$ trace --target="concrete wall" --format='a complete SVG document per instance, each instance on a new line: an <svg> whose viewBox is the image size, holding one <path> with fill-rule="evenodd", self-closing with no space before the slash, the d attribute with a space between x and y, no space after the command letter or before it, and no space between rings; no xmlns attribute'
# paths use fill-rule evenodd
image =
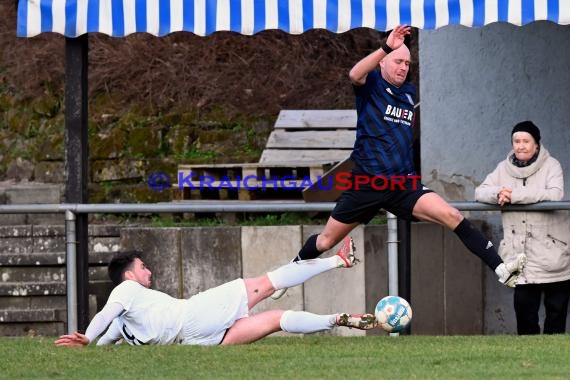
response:
<svg viewBox="0 0 570 380"><path fill-rule="evenodd" d="M570 93L570 27L537 21L522 28L506 24L495 24L478 29L459 27L446 27L436 31L421 31L419 44L421 119L421 167L424 183L440 193L448 200L474 200L474 189L497 164L505 158L510 148L510 131L516 122L532 119L541 129L543 143L566 169L570 169L570 109L569 105ZM498 285L493 273L485 268L487 280L485 287L485 333L511 333L516 330L512 305L512 291ZM502 234L499 215L474 215L490 221L493 241L498 242ZM567 193L570 188L570 175L566 175L565 182Z"/></svg>
<svg viewBox="0 0 570 380"><path fill-rule="evenodd" d="M176 297L188 297L200 291L240 277L255 277L286 263L293 258L309 235L322 231L322 226L279 226L273 227L187 228L124 228L121 232L121 249L139 249L146 252L146 261L153 272L153 287ZM483 330L483 280L481 263L463 247L455 235L439 226L428 224L414 224L412 238L412 286L410 299L414 314L412 334L481 334ZM305 310L322 314L341 312L360 313L373 310L378 300L388 294L387 248L387 226L359 226L352 233L359 262L354 268L333 270L311 279L303 285L292 288L279 300L266 299L253 309L253 313L271 309ZM367 331L336 329L329 334L346 336L384 334L381 330ZM334 254L338 248L334 246L324 257Z"/></svg>
<svg viewBox="0 0 570 380"><path fill-rule="evenodd" d="M138 250L145 253L145 261L152 270L153 274L153 288L160 290L178 298L187 298L202 291L242 276L241 231L239 227L210 228L198 227L194 228L126 228L121 231L121 250Z"/></svg>
<svg viewBox="0 0 570 380"><path fill-rule="evenodd" d="M153 287L176 297L184 298L239 277L258 276L287 262L296 254L307 237L322 230L322 226L232 227L162 228L90 226L90 292L92 296L91 315L105 304L112 287L106 277L106 265L115 251L137 249L146 252L145 260L153 272ZM411 229L411 303L413 310L412 335L457 335L513 332L514 316L510 314L510 299L498 305L485 303L491 294L513 293L497 283L493 273L485 282L487 271L478 258L468 252L453 233L437 225L426 223L414 223ZM65 331L65 260L63 227L24 227L0 227L0 335L24 335L32 331L44 335L54 335ZM343 311L352 312L372 311L378 300L388 294L387 245L387 226L359 226L352 234L360 262L354 268L334 270L309 280L305 285L292 288L279 301L265 300L253 309L254 313L273 308L303 310L326 314ZM332 335L370 335L383 334L380 330L366 332L337 328ZM485 325L492 317L500 321L489 327ZM333 255L337 247L323 255ZM20 289L28 283L25 294Z"/></svg>

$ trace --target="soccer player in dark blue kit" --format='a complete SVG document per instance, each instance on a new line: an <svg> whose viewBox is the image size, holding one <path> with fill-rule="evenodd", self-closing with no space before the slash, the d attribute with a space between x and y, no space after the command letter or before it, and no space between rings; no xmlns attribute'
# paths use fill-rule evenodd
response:
<svg viewBox="0 0 570 380"><path fill-rule="evenodd" d="M468 249L483 260L497 275L500 282L513 288L526 263L526 256L521 255L513 262L503 263L494 246L456 209L452 207L441 197L418 181L413 162L413 136L414 108L416 92L414 85L406 81L410 64L410 52L404 41L411 28L407 26L397 26L389 35L386 41L381 47L358 62L349 73L356 97L357 122L356 142L351 156L354 166L352 173L352 186L341 195L323 231L308 238L294 261L316 258L342 240L345 247L352 249L352 239L347 235L360 223L368 223L382 208L405 220L420 220L440 224L454 231ZM286 289L275 292L272 298L276 299L284 295ZM386 187L385 179L393 183ZM376 182L374 177L383 179Z"/></svg>

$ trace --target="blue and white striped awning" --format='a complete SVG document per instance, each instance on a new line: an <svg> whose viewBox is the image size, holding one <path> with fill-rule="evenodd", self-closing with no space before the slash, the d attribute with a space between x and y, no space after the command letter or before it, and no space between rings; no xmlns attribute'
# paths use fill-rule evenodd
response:
<svg viewBox="0 0 570 380"><path fill-rule="evenodd" d="M355 28L364 27L385 31L399 24L405 24L424 29L435 29L446 25L459 24L470 27L478 27L497 22L506 22L517 25L523 25L534 21L545 20L560 24L570 24L570 0L19 0L17 34L21 37L32 37L41 33L54 32L70 37L75 37L86 33L97 32L116 37L121 37L143 31L160 37L173 32L184 31L203 36L219 31L231 31L247 35L251 35L264 30L278 29L291 34L299 34L311 29L326 29L332 32L341 33Z"/></svg>

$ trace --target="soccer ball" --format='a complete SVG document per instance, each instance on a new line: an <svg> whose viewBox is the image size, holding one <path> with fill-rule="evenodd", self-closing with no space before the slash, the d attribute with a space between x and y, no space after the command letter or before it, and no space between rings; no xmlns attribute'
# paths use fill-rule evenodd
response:
<svg viewBox="0 0 570 380"><path fill-rule="evenodd" d="M399 332L405 329L412 319L412 309L408 302L404 299L398 296L388 296L381 299L377 304L375 310L375 316L380 326L387 332Z"/></svg>

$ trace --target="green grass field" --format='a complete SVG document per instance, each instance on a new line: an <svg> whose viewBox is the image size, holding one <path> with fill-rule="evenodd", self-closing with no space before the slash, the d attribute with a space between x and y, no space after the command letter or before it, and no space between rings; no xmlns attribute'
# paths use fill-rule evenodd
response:
<svg viewBox="0 0 570 380"><path fill-rule="evenodd" d="M53 338L0 338L0 379L39 378L108 379L159 379L174 378L197 379L330 379L356 378L379 379L536 379L570 379L570 336L562 335L529 337L507 336L456 336L452 337L414 336L391 337L387 336L351 337L312 336L285 338L268 338L252 345L227 347L159 346L130 347L125 346L73 348L53 347Z"/></svg>

